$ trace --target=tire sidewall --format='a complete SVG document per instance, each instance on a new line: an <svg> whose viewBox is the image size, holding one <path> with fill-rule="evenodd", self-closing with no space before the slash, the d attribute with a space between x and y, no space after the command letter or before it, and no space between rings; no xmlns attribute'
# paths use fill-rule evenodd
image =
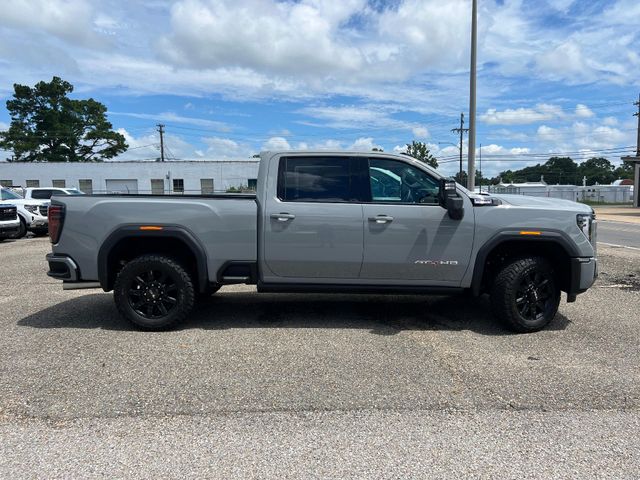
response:
<svg viewBox="0 0 640 480"><path fill-rule="evenodd" d="M114 295L116 304L121 314L136 325L144 329L153 330L165 329L174 325L185 318L192 308L194 295L193 286L185 270L173 260L156 256L150 257L144 256L130 262L119 273L114 286ZM170 276L177 286L176 305L166 316L153 319L145 317L136 312L130 302L128 291L132 286L136 276L152 269L163 272Z"/></svg>
<svg viewBox="0 0 640 480"><path fill-rule="evenodd" d="M499 284L492 294L492 302L494 306L494 311L509 327L518 332L534 332L542 329L552 321L558 310L560 299L560 292L554 272L551 266L545 259L536 257L515 260L504 268L501 274L509 273L509 269L518 269L511 282ZM518 310L516 302L518 288L526 276L532 272L539 272L547 277L551 283L550 289L552 296L551 300L547 302L544 314L540 319L532 320L524 318Z"/></svg>

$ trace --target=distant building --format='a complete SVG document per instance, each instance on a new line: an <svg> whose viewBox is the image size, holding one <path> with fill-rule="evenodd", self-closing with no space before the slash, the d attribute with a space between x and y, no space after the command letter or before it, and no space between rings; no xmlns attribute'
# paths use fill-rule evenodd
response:
<svg viewBox="0 0 640 480"><path fill-rule="evenodd" d="M0 184L5 186L40 187L76 187L86 193L149 193L158 194L205 193L222 192L232 188L244 188L255 189L258 175L259 159L238 161L187 161L153 162L146 161L79 163L36 163L0 162Z"/></svg>
<svg viewBox="0 0 640 480"><path fill-rule="evenodd" d="M544 197L558 198L576 201L586 201L596 203L627 203L632 201L632 186L624 184L602 185L585 186L567 185L548 185L542 180L538 182L512 183L501 183L489 188L490 192L501 194L514 194Z"/></svg>

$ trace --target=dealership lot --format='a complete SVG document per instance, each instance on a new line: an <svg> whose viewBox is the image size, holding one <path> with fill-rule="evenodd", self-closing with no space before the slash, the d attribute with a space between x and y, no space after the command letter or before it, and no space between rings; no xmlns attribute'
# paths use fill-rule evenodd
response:
<svg viewBox="0 0 640 480"><path fill-rule="evenodd" d="M257 295L252 287L225 288L201 305L191 319L175 332L147 333L134 330L118 316L111 295L98 290L63 292L59 283L46 277L44 255L50 249L46 238L1 243L0 348L0 478L130 475L140 477L199 475L229 477L240 473L279 477L424 476L424 472L513 477L570 476L637 477L640 473L640 251L600 246L601 275L596 286L572 304L563 303L551 328L532 335L512 335L492 321L486 298L394 296Z"/></svg>

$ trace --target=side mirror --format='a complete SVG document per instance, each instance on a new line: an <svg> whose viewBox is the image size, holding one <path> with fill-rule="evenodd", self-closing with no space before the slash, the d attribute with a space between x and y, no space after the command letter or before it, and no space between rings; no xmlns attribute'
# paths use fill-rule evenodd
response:
<svg viewBox="0 0 640 480"><path fill-rule="evenodd" d="M441 206L447 210L450 218L454 220L459 220L463 218L464 214L464 206L463 199L457 194L456 187L456 182L451 178L447 179L443 178L440 182L439 197L439 202Z"/></svg>

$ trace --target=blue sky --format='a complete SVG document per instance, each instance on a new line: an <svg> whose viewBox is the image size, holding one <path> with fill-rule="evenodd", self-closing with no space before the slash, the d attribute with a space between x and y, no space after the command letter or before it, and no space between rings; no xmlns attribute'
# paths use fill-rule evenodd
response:
<svg viewBox="0 0 640 480"><path fill-rule="evenodd" d="M165 123L170 159L245 159L263 149L348 149L397 151L413 139L426 142L441 160L444 174L456 171L458 150L445 142L458 142L451 130L458 125L460 112L468 112L470 0L344 0L340 1L214 0L129 0L5 0L0 18L0 130L10 121L3 102L11 96L13 83L31 84L57 75L75 84L78 98L91 96L107 105L113 126L125 135L131 148L120 159L152 159L158 156L157 122ZM594 155L606 156L615 162L635 144L634 102L640 91L640 4L637 0L583 1L559 0L479 0L478 144L482 143L485 175L544 161L550 154L567 153L579 161Z"/></svg>

